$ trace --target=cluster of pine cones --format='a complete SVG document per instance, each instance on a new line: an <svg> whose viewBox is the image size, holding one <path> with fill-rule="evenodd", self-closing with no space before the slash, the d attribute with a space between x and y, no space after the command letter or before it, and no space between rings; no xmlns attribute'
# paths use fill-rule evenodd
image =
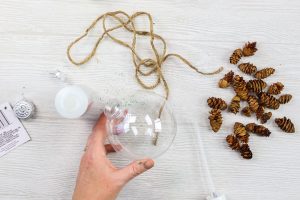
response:
<svg viewBox="0 0 300 200"><path fill-rule="evenodd" d="M218 132L223 122L221 111L227 109L232 113L236 114L241 110L242 115L249 117L253 114L255 114L257 119L264 125L272 116L272 112L266 112L265 108L277 110L281 104L286 104L292 99L292 95L288 94L284 94L278 97L274 96L280 94L285 86L280 82L272 83L268 88L268 84L263 80L273 74L276 70L270 67L258 70L254 64L248 63L242 63L237 66L240 71L255 78L246 82L242 76L236 75L231 71L226 74L218 83L220 88L226 88L231 86L235 92L235 95L232 99L229 105L221 98L211 97L207 100L208 106L212 108L209 118L211 127L214 132ZM253 123L245 125L239 122L235 122L233 129L233 133L227 136L226 140L230 148L240 152L241 156L246 159L252 159L252 153L248 144L250 133L253 133L262 136L268 137L271 133L267 127ZM243 57L252 56L257 51L256 42L251 43L247 42L242 49L236 49L231 56L230 59L230 64L238 64L242 56ZM285 117L281 118L276 118L275 122L284 132L291 133L295 132L294 126L290 119ZM241 109L240 101L246 101L248 105Z"/></svg>

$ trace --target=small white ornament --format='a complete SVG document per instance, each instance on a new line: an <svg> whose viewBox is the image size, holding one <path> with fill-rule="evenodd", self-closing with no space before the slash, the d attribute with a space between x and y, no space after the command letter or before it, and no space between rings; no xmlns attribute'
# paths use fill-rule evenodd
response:
<svg viewBox="0 0 300 200"><path fill-rule="evenodd" d="M33 117L35 113L35 105L31 102L25 99L23 99L19 101L13 106L13 110L17 118L22 119L29 119Z"/></svg>

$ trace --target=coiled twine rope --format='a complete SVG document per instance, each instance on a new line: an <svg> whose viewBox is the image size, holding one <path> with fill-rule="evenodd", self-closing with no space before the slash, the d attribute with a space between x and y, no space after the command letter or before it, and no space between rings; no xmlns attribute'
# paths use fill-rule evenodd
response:
<svg viewBox="0 0 300 200"><path fill-rule="evenodd" d="M167 82L162 71L162 67L164 63L168 58L173 57L177 58L199 74L207 75L211 75L216 74L222 71L224 69L222 67L213 72L207 73L200 71L187 60L180 55L175 53L167 53L167 46L165 40L158 34L154 33L153 26L153 21L152 17L149 13L145 12L137 12L130 16L126 13L122 11L117 11L113 12L108 12L102 15L95 19L92 23L81 36L76 39L68 46L67 51L67 56L71 63L78 66L82 65L86 63L91 60L96 53L98 47L103 39L107 36L115 42L129 49L131 53L133 62L135 69L135 76L138 83L145 89L154 89L162 83L164 88L166 101L169 96L169 87ZM77 43L88 35L95 27L98 23L102 24L103 33L99 37L96 42L91 52L82 59L76 61L71 54L71 50ZM136 44L137 36L144 36L150 38L150 42L151 48L154 54L154 58L148 58L142 59L138 54L136 50ZM123 29L129 32L133 35L131 44L125 42L111 35L111 33L118 29ZM135 22L136 18L140 17L145 16L149 22L149 30L136 30L136 26ZM152 75L156 76L156 80L152 83L146 83L143 79L143 77L147 77ZM110 28L107 28L107 19L110 19L116 20L118 24ZM154 43L155 39L163 43L163 47L162 51L158 51ZM160 109L159 114L159 118L164 107L164 103Z"/></svg>

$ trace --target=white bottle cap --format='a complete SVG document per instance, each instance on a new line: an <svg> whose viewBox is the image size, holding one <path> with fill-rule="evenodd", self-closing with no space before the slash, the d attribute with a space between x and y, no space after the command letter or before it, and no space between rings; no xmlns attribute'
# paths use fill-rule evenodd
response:
<svg viewBox="0 0 300 200"><path fill-rule="evenodd" d="M61 116L66 118L73 119L81 117L87 110L89 105L89 97L88 95L81 87L77 86L69 86L62 88L57 94L55 100L55 106L57 111Z"/></svg>

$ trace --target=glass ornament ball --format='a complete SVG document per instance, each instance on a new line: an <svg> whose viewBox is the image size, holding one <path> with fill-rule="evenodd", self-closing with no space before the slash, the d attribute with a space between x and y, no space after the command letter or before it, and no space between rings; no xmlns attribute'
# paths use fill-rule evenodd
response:
<svg viewBox="0 0 300 200"><path fill-rule="evenodd" d="M153 92L145 91L137 91L137 92L121 100L112 100L105 108L105 113L107 120L108 139L115 150L130 159L156 158L158 157L167 151L173 142L176 134L177 128L176 120L168 103L165 98Z"/></svg>

